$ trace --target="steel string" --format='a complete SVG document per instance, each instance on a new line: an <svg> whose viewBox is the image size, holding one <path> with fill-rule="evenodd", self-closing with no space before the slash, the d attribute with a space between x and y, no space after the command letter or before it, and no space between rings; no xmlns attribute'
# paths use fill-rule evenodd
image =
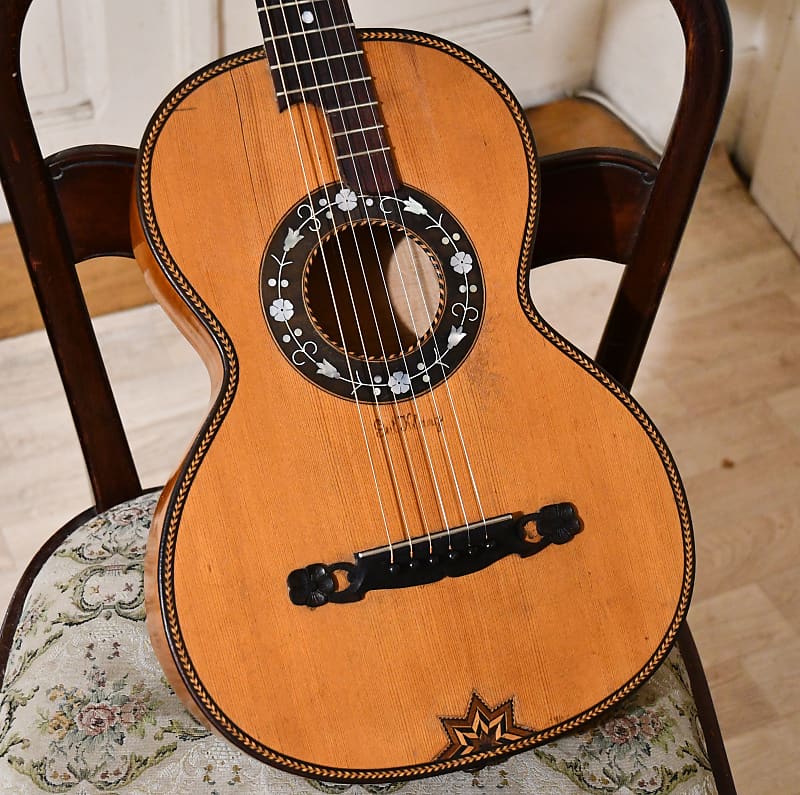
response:
<svg viewBox="0 0 800 795"><path fill-rule="evenodd" d="M293 111L289 102L286 81L271 18L269 13L270 9L265 4L264 9L275 52L275 57L283 92L287 100L287 111L290 117L293 135L297 151L310 208L313 214L313 198ZM354 396L376 493L389 548L391 561L394 562L394 547L375 465L358 395L355 388ZM343 326L334 294L334 290L329 268L322 242L319 225L315 229L332 300L337 324L345 350L345 358L351 382L355 385L355 376L345 341Z"/></svg>
<svg viewBox="0 0 800 795"><path fill-rule="evenodd" d="M485 534L488 541L488 527L470 456L468 452L460 420L446 370L443 367L443 381L455 422L461 447L467 467L472 489L480 515L480 521L483 525ZM442 435L453 482L456 489L469 540L472 525L467 515L461 490L445 428L442 426ZM423 293L421 278L412 253L410 240L396 186L392 187L392 196L397 202L401 223L420 293ZM402 271L400 275L405 298L412 321L412 326L417 327ZM351 25L349 29L353 45L358 50L363 50L356 36L355 26ZM428 327L432 327L433 323L427 301L423 300ZM374 104L371 108L372 117L375 127L381 123ZM432 339L437 359L441 359L441 354L435 334ZM431 396L437 415L439 411L435 390L431 389ZM392 169L388 153L384 150L383 155L387 168ZM360 77L366 77L363 62L359 60ZM335 32L341 50L343 45L338 27ZM375 177L375 167L371 155L367 155ZM333 11L331 0L326 0L330 12L333 19ZM366 131L362 131L365 145L368 149ZM350 76L349 67L345 61L345 72ZM355 100L355 90L350 80L351 89ZM384 210L384 215L388 225L388 218Z"/></svg>
<svg viewBox="0 0 800 795"><path fill-rule="evenodd" d="M380 434L398 503L402 522L409 545L410 555L414 554L413 538L410 529L399 481L387 435ZM365 361L369 363L369 357L349 275L346 266L343 271L361 345ZM303 104L308 130L312 139L314 151L321 180L324 170L316 134L307 103L304 100ZM371 295L367 289L372 315L374 320L384 362L388 371L389 367L381 332ZM298 92L303 93L303 82L293 41L293 37L289 35L289 44L298 80ZM361 250L355 235L355 227L351 212L347 211L361 269L366 280L366 271ZM334 231L334 235L343 265L345 265L345 258L338 232ZM328 272L329 286L337 317L339 316L335 293ZM285 4L280 4L285 27L288 33L289 27ZM329 185L323 186L328 207L332 207ZM376 414L376 418L380 419L380 403L373 390ZM284 76L282 75L283 93L289 105L289 93L286 89ZM396 396L392 393L396 416L400 415ZM305 28L303 29L304 40L308 46L308 37ZM320 235L319 244L320 254L324 253ZM343 330L339 328L343 343L347 348L344 338ZM415 488L417 500L421 502L419 491ZM317 88L321 105L322 103L321 89ZM279 62L278 51L276 45L276 58ZM394 553L392 549L392 563L394 560ZM376 256L380 255L376 246ZM323 259L327 269L327 261ZM351 376L351 382L356 380ZM372 378L369 384L372 388ZM270 30L273 30L270 21ZM356 387L354 394L358 392Z"/></svg>
<svg viewBox="0 0 800 795"><path fill-rule="evenodd" d="M442 520L449 534L451 528L443 498L425 427L419 408L418 398L412 386L411 397L414 408L414 413L417 419L429 472L433 483ZM404 349L396 315L394 309L385 275L380 265L380 253L373 225L369 222L367 225L374 249L375 249L376 261L390 309L390 314L395 333L401 352L401 357L405 371L409 373L408 361ZM419 494L419 488L404 429L399 417L399 410L396 398L394 398L395 414L398 420L398 428L412 475L412 480L423 517L423 521L431 550L432 546L431 531L425 517L423 504ZM379 324L375 312L374 306L370 295L370 303L384 358L388 369L388 363ZM391 238L391 227L389 226L387 213L381 209L389 236L390 243L394 254L397 255L397 248ZM345 133L351 161L355 164L356 156L350 138L350 134ZM346 59L343 59L351 90L353 103L357 105L357 99L354 87L350 79L350 74L346 64ZM332 131L326 115L326 125L332 153L336 152ZM355 171L359 191L362 196L366 196L360 176L360 172L357 167ZM324 36L320 36L326 61L330 65L330 58ZM410 300L406 289L402 270L398 268L406 297L406 303L410 306ZM365 155L369 160L373 175L377 179L375 168L371 155ZM366 285L367 277L363 259L360 258L361 269ZM320 104L324 107L321 90L318 90ZM409 242L409 254L416 269L411 248ZM411 312L412 325L416 333L416 324ZM365 147L370 148L364 133ZM403 225L403 232L407 237L407 228ZM329 3L329 9L333 20L333 11ZM425 302L420 281L420 292ZM349 217L352 226L352 214L348 212ZM341 40L337 31L337 38L341 46ZM334 77L331 69L331 81ZM306 35L305 39L308 46L308 39ZM339 102L338 91L337 93L337 102ZM455 487L458 491L458 483Z"/></svg>

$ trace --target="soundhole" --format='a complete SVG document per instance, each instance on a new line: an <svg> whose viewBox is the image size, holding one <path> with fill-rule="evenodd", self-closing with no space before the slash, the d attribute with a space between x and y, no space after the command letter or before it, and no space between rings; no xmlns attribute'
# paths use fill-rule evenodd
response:
<svg viewBox="0 0 800 795"><path fill-rule="evenodd" d="M312 324L327 341L342 352L361 360L396 359L417 348L434 332L443 314L446 298L441 268L432 252L415 235L382 221L365 222L343 225L333 230L312 250L304 272L304 298Z"/></svg>

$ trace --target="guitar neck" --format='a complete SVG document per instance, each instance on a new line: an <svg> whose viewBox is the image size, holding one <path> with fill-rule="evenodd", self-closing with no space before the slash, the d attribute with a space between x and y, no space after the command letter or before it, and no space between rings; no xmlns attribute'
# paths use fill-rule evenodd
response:
<svg viewBox="0 0 800 795"><path fill-rule="evenodd" d="M285 111L290 105L303 103L320 107L327 116L331 141L342 180L359 193L392 193L399 185L372 78L346 0L256 0L267 55L280 108Z"/></svg>

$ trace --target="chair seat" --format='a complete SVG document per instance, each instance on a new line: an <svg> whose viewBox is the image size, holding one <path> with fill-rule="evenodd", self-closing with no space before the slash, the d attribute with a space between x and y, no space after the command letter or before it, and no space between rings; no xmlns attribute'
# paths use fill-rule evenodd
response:
<svg viewBox="0 0 800 795"><path fill-rule="evenodd" d="M77 527L42 566L28 593L5 673L0 701L0 793L123 793L127 795L250 793L285 795L324 793L401 793L408 795L457 795L482 789L527 794L630 793L637 795L702 795L716 793L689 681L679 652L675 649L651 680L613 712L571 735L476 773L458 773L418 782L367 787L313 783L262 765L201 727L188 713L167 683L151 647L144 622L143 559L150 520L158 495L150 494L116 507Z"/></svg>

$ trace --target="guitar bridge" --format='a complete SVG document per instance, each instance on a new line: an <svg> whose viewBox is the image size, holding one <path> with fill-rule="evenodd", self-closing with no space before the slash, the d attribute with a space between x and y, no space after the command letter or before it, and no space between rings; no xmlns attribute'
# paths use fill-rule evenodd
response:
<svg viewBox="0 0 800 795"><path fill-rule="evenodd" d="M513 554L526 559L553 545L564 545L583 529L576 507L570 503L560 503L543 507L537 513L522 515L507 514L483 521L411 540L355 553L353 562L329 564L316 563L291 572L287 580L290 601L295 605L316 608L329 603L340 604L361 601L369 591L408 588L435 583L446 578L466 576L480 571Z"/></svg>

